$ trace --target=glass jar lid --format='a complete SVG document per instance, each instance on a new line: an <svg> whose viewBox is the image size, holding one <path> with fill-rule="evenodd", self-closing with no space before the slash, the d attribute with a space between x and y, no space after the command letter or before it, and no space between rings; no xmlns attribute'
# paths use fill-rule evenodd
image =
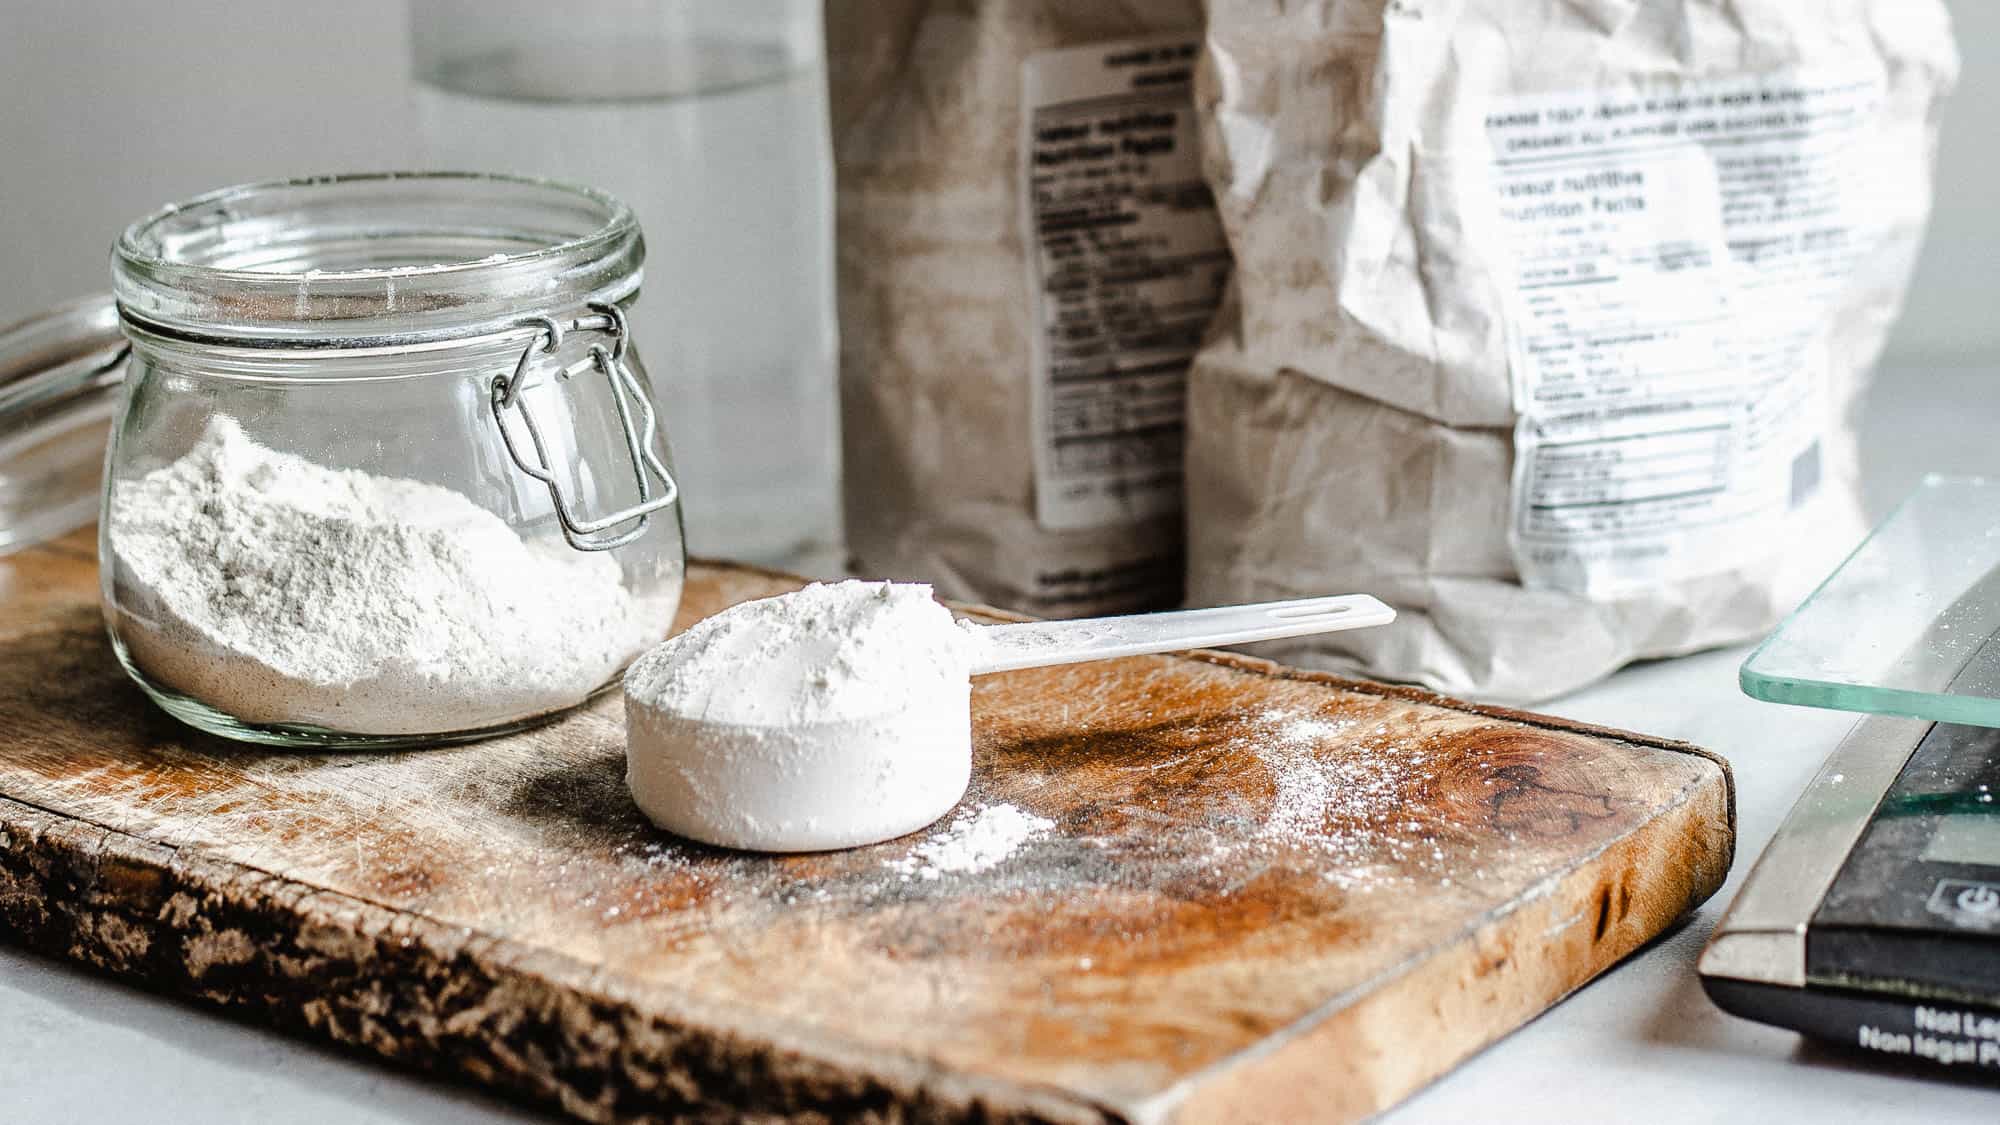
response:
<svg viewBox="0 0 2000 1125"><path fill-rule="evenodd" d="M126 228L113 250L114 295L128 326L142 332L251 347L397 347L509 330L528 312L622 302L639 288L644 249L637 222L626 205L595 189L490 173L425 173L338 175L256 183L214 191L159 210Z"/></svg>

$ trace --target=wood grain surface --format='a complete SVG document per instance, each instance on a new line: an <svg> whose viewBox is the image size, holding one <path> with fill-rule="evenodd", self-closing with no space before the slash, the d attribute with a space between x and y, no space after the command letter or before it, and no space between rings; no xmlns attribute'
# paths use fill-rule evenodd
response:
<svg viewBox="0 0 2000 1125"><path fill-rule="evenodd" d="M773 859L678 842L646 825L623 788L621 704L614 696L531 732L471 745L400 753L291 753L225 742L176 725L124 679L102 634L91 536L84 533L0 561L0 935L264 1023L549 1103L587 1120L710 1119L1056 1121L1347 1120L1386 1107L1546 1007L1686 914L1721 885L1734 848L1732 792L1726 767L1694 748L1220 656L1151 657L982 677L974 689L975 775L969 804L1011 802L1057 825L990 871L922 875L924 834L852 851ZM682 622L791 585L785 577L724 566L693 566Z"/></svg>

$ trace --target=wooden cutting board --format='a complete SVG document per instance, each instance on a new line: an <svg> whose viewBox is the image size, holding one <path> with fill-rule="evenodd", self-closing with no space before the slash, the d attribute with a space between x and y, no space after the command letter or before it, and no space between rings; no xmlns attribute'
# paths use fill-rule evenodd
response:
<svg viewBox="0 0 2000 1125"><path fill-rule="evenodd" d="M975 688L973 805L1010 802L1056 826L985 872L942 871L922 860L926 835L841 853L768 859L681 843L647 826L623 789L620 702L614 697L534 732L467 746L403 753L287 753L195 735L152 707L117 668L98 619L93 538L83 534L0 561L0 932L15 941L263 1022L544 1101L588 1120L755 1115L803 1120L1162 1121L1350 1119L1389 1105L1535 1014L1689 912L1721 885L1733 850L1732 782L1721 761L1691 747L1222 656L1152 657L984 677ZM726 566L694 567L682 621L791 585L785 577Z"/></svg>

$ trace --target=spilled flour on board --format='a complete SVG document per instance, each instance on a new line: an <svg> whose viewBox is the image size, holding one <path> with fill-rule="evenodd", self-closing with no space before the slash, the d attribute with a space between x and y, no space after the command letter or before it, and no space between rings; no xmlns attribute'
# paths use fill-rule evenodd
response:
<svg viewBox="0 0 2000 1125"><path fill-rule="evenodd" d="M942 832L918 845L911 855L890 861L885 865L907 879L935 880L946 874L977 874L1001 865L1027 843L1055 827L1055 821L1026 812L1013 804L978 805L961 812Z"/></svg>
<svg viewBox="0 0 2000 1125"><path fill-rule="evenodd" d="M1388 725L1357 718L1333 718L1272 708L1255 717L1253 731L1241 738L1242 748L1256 757L1270 779L1273 791L1261 822L1248 837L1216 843L1218 856L1272 855L1287 851L1310 854L1326 880L1350 890L1369 890L1393 880L1395 874L1443 868L1447 849L1423 818L1416 796L1434 777L1439 764L1423 741L1397 737ZM1349 753L1325 756L1320 749L1335 741L1346 743Z"/></svg>
<svg viewBox="0 0 2000 1125"><path fill-rule="evenodd" d="M944 821L905 841L817 857L810 877L741 853L716 852L667 837L631 846L620 859L642 877L683 879L706 908L726 910L822 903L860 905L1027 893L1047 895L1052 910L1076 909L1111 889L1148 909L1201 910L1242 895L1267 896L1280 885L1311 898L1313 886L1330 896L1484 884L1494 874L1475 834L1466 833L1451 808L1493 785L1456 728L1433 730L1384 708L1352 705L1339 713L1275 702L1227 719L1221 735L1149 761L1125 763L1132 788L1083 803L1058 822L975 786L972 798ZM1460 795L1440 801L1439 784L1457 787ZM1126 935L1134 942L1148 941L1142 926Z"/></svg>
<svg viewBox="0 0 2000 1125"><path fill-rule="evenodd" d="M946 876L990 875L1007 886L1124 885L1165 858L1190 886L1216 882L1212 892L1227 895L1243 870L1302 869L1345 891L1372 891L1427 878L1451 886L1448 869L1478 860L1477 849L1445 839L1449 830L1426 811L1425 795L1444 759L1427 738L1369 717L1331 716L1274 705L1243 720L1222 749L1254 760L1269 786L1252 803L1216 806L1208 816L1185 821L1159 793L1120 812L1151 826L1140 833L1083 834L1089 858L1072 859L1058 871L1029 864L1009 864L1028 844L1052 831L1056 823L1008 803L971 804L905 853L882 864L904 884L932 883ZM1463 872L1483 879L1483 869Z"/></svg>
<svg viewBox="0 0 2000 1125"><path fill-rule="evenodd" d="M1308 836L1322 831L1330 814L1343 802L1351 803L1356 795L1353 783L1359 781L1362 788L1371 794L1386 789L1386 776L1378 771L1368 778L1344 778L1311 753L1314 745L1347 734L1356 724L1355 720L1312 717L1287 717L1281 712L1269 712L1259 717L1260 724L1269 728L1268 734L1256 742L1253 752L1271 775L1275 790L1273 803L1264 823L1264 833L1284 837Z"/></svg>

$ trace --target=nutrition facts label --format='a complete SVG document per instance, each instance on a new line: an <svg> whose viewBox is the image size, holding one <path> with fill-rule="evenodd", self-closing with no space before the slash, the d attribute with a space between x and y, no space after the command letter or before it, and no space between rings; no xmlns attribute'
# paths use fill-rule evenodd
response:
<svg viewBox="0 0 2000 1125"><path fill-rule="evenodd" d="M1831 300L1874 239L1865 141L1881 96L1879 82L1772 76L1714 82L1663 95L1541 95L1500 100L1487 118L1499 215L1515 260L1508 318L1517 425L1513 528L1520 577L1526 585L1588 592L1690 577L1742 564L1742 533L1757 526L1760 540L1781 543L1766 524L1805 504L1819 490L1828 357L1820 352Z"/></svg>
<svg viewBox="0 0 2000 1125"><path fill-rule="evenodd" d="M1037 521L1052 531L1123 525L1179 510L1186 370L1228 279L1229 255L1200 165L1190 82L1200 40L1190 36L1105 43L1033 54L1023 63L1023 210L1035 331L1032 387Z"/></svg>

